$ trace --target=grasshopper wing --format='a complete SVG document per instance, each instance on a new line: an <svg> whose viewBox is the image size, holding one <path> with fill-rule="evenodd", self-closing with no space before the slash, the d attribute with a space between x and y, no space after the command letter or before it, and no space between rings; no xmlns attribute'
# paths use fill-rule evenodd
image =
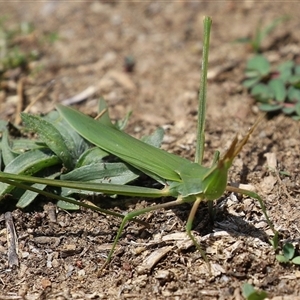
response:
<svg viewBox="0 0 300 300"><path fill-rule="evenodd" d="M157 177L167 180L180 182L182 181L179 170L185 165L193 164L188 160L154 147L143 142L115 128L103 124L71 108L57 104L57 109L64 119L83 137L100 148L118 157L148 175L157 179Z"/></svg>

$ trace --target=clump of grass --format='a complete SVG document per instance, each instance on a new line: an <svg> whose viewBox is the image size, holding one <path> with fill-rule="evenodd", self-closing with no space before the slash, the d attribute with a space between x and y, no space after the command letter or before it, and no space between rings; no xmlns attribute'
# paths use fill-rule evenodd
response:
<svg viewBox="0 0 300 300"><path fill-rule="evenodd" d="M288 16L283 16L273 20L271 23L264 27L261 26L261 24L258 25L254 33L249 37L243 37L236 40L236 42L241 43L243 43L249 45L252 50L256 53L261 53L262 51L262 47L263 43L267 36L271 34L276 28L278 25L287 20L288 20Z"/></svg>
<svg viewBox="0 0 300 300"><path fill-rule="evenodd" d="M27 22L23 22L12 27L7 26L6 22L7 18L3 16L0 20L0 74L5 72L10 69L18 68L19 66L23 70L27 70L30 62L37 60L41 55L39 50L37 50L38 46L45 44L52 44L56 42L60 36L55 32L43 33L38 35L35 28L32 24Z"/></svg>
<svg viewBox="0 0 300 300"><path fill-rule="evenodd" d="M9 29L5 24L5 17L0 20L0 72L3 73L7 70L19 67L26 68L29 62L37 59L38 55L36 51L32 50L26 51L22 49L19 44L18 39L22 38L23 39L29 36L33 33L34 29L33 25L29 23L25 22L19 24L13 29Z"/></svg>

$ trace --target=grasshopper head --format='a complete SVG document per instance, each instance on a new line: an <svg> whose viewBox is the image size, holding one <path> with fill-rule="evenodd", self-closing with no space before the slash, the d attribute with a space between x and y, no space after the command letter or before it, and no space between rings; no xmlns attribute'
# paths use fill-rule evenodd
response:
<svg viewBox="0 0 300 300"><path fill-rule="evenodd" d="M204 177L203 183L204 189L204 195L205 199L210 200L214 200L222 196L225 190L227 185L227 181L228 171L231 166L234 159L240 152L245 144L246 144L250 136L259 123L263 116L259 118L249 130L246 136L239 142L237 137L233 140L229 148L224 155L208 172Z"/></svg>
<svg viewBox="0 0 300 300"><path fill-rule="evenodd" d="M204 183L205 188L204 193L205 199L209 200L213 200L217 199L222 196L226 188L227 184L228 171L232 164L233 159L237 155L236 152L238 140L236 136L230 147L224 155L209 171L205 176Z"/></svg>

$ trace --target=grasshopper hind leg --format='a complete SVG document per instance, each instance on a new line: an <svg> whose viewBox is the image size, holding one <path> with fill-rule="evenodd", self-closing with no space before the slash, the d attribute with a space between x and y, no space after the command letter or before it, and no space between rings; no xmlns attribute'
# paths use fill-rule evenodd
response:
<svg viewBox="0 0 300 300"><path fill-rule="evenodd" d="M98 272L98 276L101 276L102 273L111 261L112 258L115 251L116 246L127 223L132 220L141 215L151 211L164 208L168 208L172 206L176 206L184 203L183 199L180 196L177 200L173 201L144 208L139 210L133 211L125 215L122 221L115 238L111 249L109 253L105 263L100 268ZM203 199L198 197L194 203L190 212L186 226L186 230L187 234L192 241L206 263L207 263L210 274L211 272L211 268L208 260L204 250L203 250L191 231L194 218L199 205Z"/></svg>
<svg viewBox="0 0 300 300"><path fill-rule="evenodd" d="M266 207L263 200L257 193L244 189L242 189L230 186L226 186L226 191L237 193L248 196L258 201L262 211L270 228L273 232L274 233L274 237L271 242L271 243L275 249L278 246L276 246L278 238L278 232L275 228L273 224L268 215Z"/></svg>
<svg viewBox="0 0 300 300"><path fill-rule="evenodd" d="M152 211L165 208L168 208L172 206L176 206L182 204L183 202L181 198L178 198L177 200L165 203L147 207L142 209L133 211L126 214L123 219L120 225L115 238L113 242L113 244L105 262L100 268L98 272L98 277L100 277L105 268L108 266L111 261L116 248L118 242L126 225L129 221L135 220L135 218L139 216L149 212Z"/></svg>

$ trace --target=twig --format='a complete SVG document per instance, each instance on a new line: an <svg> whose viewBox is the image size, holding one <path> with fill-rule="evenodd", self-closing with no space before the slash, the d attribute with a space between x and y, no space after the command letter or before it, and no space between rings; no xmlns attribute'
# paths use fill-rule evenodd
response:
<svg viewBox="0 0 300 300"><path fill-rule="evenodd" d="M8 254L8 263L9 267L18 266L19 266L18 253L18 241L15 229L11 212L6 212L4 216L5 218L6 226L7 230L7 234Z"/></svg>

